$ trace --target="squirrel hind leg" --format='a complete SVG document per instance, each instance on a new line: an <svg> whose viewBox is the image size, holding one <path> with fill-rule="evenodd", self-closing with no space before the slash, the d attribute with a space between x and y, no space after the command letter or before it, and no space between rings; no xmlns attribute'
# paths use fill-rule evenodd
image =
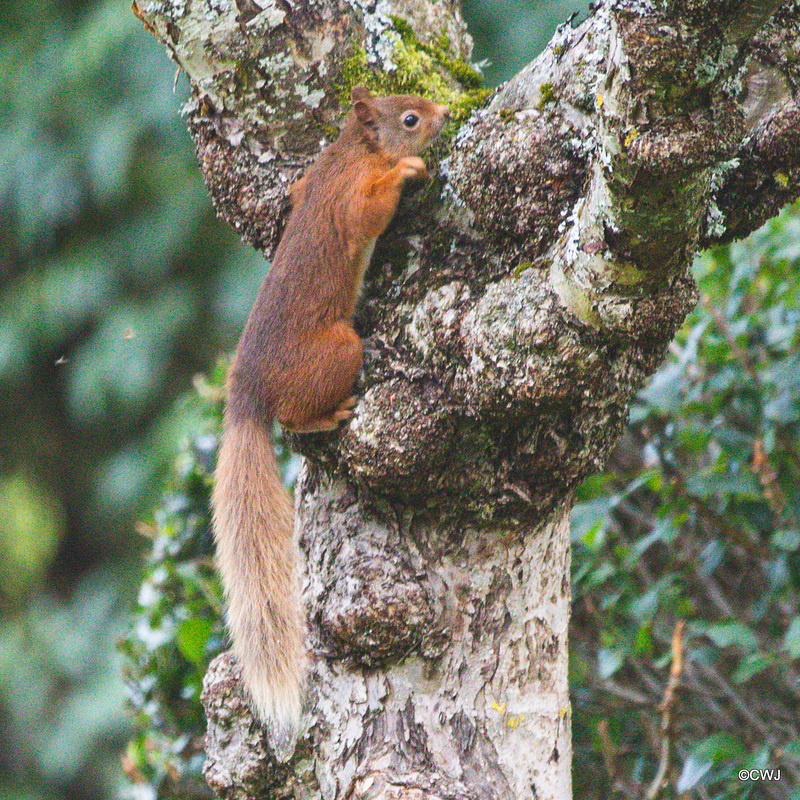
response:
<svg viewBox="0 0 800 800"><path fill-rule="evenodd" d="M304 359L283 379L283 385L292 389L284 393L276 403L274 416L281 425L289 430L301 433L332 430L351 415L351 410L357 399L351 392L361 367L363 350L362 343L350 324L344 321L340 321L305 338L300 348Z"/></svg>
<svg viewBox="0 0 800 800"><path fill-rule="evenodd" d="M352 416L352 410L358 399L356 395L352 395L343 401L336 410L329 415L300 425L283 423L279 418L279 422L288 430L297 433L304 433L321 432L335 430L341 423Z"/></svg>

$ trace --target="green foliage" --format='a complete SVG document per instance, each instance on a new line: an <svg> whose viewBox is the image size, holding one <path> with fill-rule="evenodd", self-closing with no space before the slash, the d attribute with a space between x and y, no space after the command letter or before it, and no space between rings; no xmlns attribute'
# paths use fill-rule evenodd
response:
<svg viewBox="0 0 800 800"><path fill-rule="evenodd" d="M119 664L115 654L116 639L123 630L121 588L116 577L105 571L91 573L82 580L67 603L43 595L35 600L27 612L0 617L0 699L4 713L1 752L16 759L4 779L0 779L0 794L4 797L51 798L55 787L74 785L81 776L92 784L92 793L111 793L117 780L112 768L129 729L119 677Z"/></svg>
<svg viewBox="0 0 800 800"><path fill-rule="evenodd" d="M249 309L240 297L265 271L262 257L240 246L230 229L214 219L173 90L174 66L130 11L130 0L11 0L0 16L0 211L0 413L4 421L0 453L0 667L0 690L0 795L38 798L110 796L120 779L119 752L128 733L114 648L134 588L130 570L139 569L139 542L132 535L134 516L150 503L180 440L199 427L200 413L184 396L193 374L209 364L222 347L231 347ZM190 653L197 634L187 629L183 643Z"/></svg>
<svg viewBox="0 0 800 800"><path fill-rule="evenodd" d="M206 422L188 441L176 459L167 491L152 520L139 528L153 543L138 596L133 623L120 645L125 657L125 675L129 701L136 713L138 734L128 745L125 761L126 772L133 785L149 784L159 797L204 797L207 793L202 775L202 740L204 721L200 698L203 677L211 659L225 648L221 589L213 566L209 498L220 418L222 387L227 364L219 362L211 383L198 381L198 392L194 397Z"/></svg>
<svg viewBox="0 0 800 800"><path fill-rule="evenodd" d="M65 528L64 511L57 499L46 489L19 474L0 480L0 507L3 511L0 521L0 591L9 605L14 605L26 597L30 590L39 586L54 554Z"/></svg>
<svg viewBox="0 0 800 800"><path fill-rule="evenodd" d="M152 428L194 372L210 361L220 344L220 333L210 326L212 315L231 307L230 298L216 291L220 274L242 258L232 231L214 221L172 90L173 71L157 42L142 29L125 0L102 0L73 7L37 0L17 13L29 26L10 25L0 50L7 80L0 87L0 204L7 222L0 236L5 270L0 279L0 403L5 416L18 420L0 454L0 477L21 461L39 485L85 515L84 524L103 521L108 544L122 544L134 510L142 507L146 482L165 470L172 446L128 452L128 472L137 489L122 496L112 516L105 500L102 473L122 463L126 442L133 438L157 445ZM51 455L55 449L76 454L68 482ZM48 428L52 439L49 454L29 445ZM234 327L223 317L225 344L232 344L232 328L242 324L238 308ZM253 253L248 271L264 271L263 260ZM65 496L63 484L71 484L81 503Z"/></svg>
<svg viewBox="0 0 800 800"><path fill-rule="evenodd" d="M151 792L157 798L207 798L208 790L202 777L204 720L200 697L203 677L211 660L227 646L224 637L222 591L213 565L209 499L221 420L223 385L228 363L221 359L209 379L198 379L192 399L202 421L192 437L187 438L174 463L167 490L152 519L138 528L153 542L128 633L121 640L128 699L136 714L137 733L129 744L124 761L132 797ZM279 462L287 483L295 477L297 464L276 435Z"/></svg>
<svg viewBox="0 0 800 800"><path fill-rule="evenodd" d="M591 797L632 797L653 778L659 759L659 710L672 657L672 633L677 620L685 620L680 692L675 701L670 739L674 752L667 798L692 790L714 798L756 797L753 783L739 780L738 769L776 767L783 771L778 796L784 797L800 775L800 761L790 748L800 732L796 714L798 676L794 662L800 654L800 532L800 214L785 213L745 241L703 256L696 267L703 300L683 327L664 366L640 394L632 410L630 429L614 460L615 471L589 480L582 488L573 515L575 617L572 658L575 704L576 787Z"/></svg>

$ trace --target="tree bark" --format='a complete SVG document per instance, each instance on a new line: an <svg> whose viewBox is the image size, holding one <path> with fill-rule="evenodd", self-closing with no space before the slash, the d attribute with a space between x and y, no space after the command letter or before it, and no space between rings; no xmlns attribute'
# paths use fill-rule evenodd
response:
<svg viewBox="0 0 800 800"><path fill-rule="evenodd" d="M409 195L375 253L357 322L367 347L359 402L352 421L336 434L292 437L292 446L310 457L297 488L298 531L307 560L306 598L314 657L306 734L291 752L256 726L241 697L235 664L227 653L212 665L206 680L208 781L220 797L379 798L566 798L570 796L570 717L567 675L570 493L583 478L602 467L623 428L630 399L661 361L667 345L697 298L690 266L698 248L746 235L800 193L800 111L794 99L800 74L800 6L793 2L614 2L601 6L577 29L563 24L544 53L469 115L478 98L467 66L470 45L457 0L226 1L160 0L135 9L190 77L193 92L186 111L203 173L219 211L249 242L268 251L275 247L287 208L286 189L333 134L351 85L362 82L388 89L431 92L460 108L460 127L428 160L437 180Z"/></svg>

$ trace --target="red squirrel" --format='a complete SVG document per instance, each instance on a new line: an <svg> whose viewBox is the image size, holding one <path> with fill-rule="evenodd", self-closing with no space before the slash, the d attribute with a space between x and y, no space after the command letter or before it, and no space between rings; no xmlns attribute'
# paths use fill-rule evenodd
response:
<svg viewBox="0 0 800 800"><path fill-rule="evenodd" d="M273 419L292 432L330 431L349 416L356 399L351 392L362 364L362 343L351 322L376 239L385 229L395 212L405 180L427 177L426 166L418 155L439 131L448 115L447 107L413 95L373 97L363 86L352 90L353 108L339 136L291 188L292 211L237 348L229 374L223 432L212 499L217 558L227 603L227 624L242 677L258 719L288 734L298 731L307 665L305 613L300 600L299 569L291 500L280 479L270 435Z"/></svg>

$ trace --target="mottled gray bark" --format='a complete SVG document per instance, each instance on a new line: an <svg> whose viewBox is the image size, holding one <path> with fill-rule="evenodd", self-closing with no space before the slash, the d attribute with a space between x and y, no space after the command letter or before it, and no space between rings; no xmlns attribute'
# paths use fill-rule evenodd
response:
<svg viewBox="0 0 800 800"><path fill-rule="evenodd" d="M623 427L631 397L655 368L697 294L689 270L697 248L747 234L800 192L800 113L794 100L800 69L799 6L792 2L617 2L603 5L578 29L562 26L545 52L476 111L438 153L438 180L409 196L376 251L356 325L367 338L361 398L351 422L335 435L293 437L292 445L310 457L298 489L298 528L308 561L307 602L314 656L307 732L292 753L274 748L246 710L229 655L214 662L206 684L208 780L221 797L379 798L567 798L570 794L570 720L566 673L569 596L568 515L572 488L604 464ZM456 60L469 58L469 42L456 0L296 1L163 0L138 9L193 81L188 118L203 172L218 209L250 243L272 250L286 210L286 188L332 134L357 63L395 76L398 86L416 86L409 51L438 54L430 66L448 92L460 92Z"/></svg>

